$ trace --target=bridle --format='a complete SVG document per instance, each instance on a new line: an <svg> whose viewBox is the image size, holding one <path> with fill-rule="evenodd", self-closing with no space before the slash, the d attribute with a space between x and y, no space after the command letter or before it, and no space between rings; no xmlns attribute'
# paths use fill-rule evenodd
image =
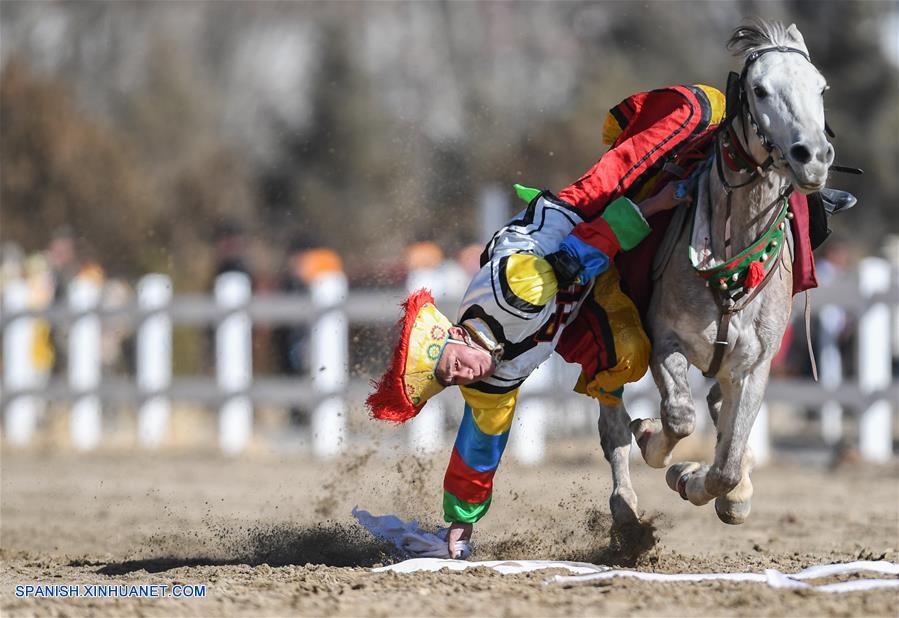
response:
<svg viewBox="0 0 899 618"><path fill-rule="evenodd" d="M727 196L724 231L725 264L733 258L731 227L731 214L732 194L735 189L748 187L766 176L771 167L775 165L775 155L781 160L785 160L784 153L764 132L754 116L747 96L746 77L749 68L765 54L774 52L787 53L797 53L811 63L808 53L795 48L783 46L774 46L754 51L747 56L740 74L733 72L728 75L726 116L714 141L714 158L718 176ZM771 266L765 270L764 277L749 290L747 284L734 287L722 280L719 288L710 285L713 297L719 309L719 320L713 355L709 368L703 375L713 377L719 370L728 346L728 332L731 318L751 303L772 278L780 263L784 244L782 237L774 255L763 255L765 262L770 260ZM779 203L783 204L774 225L783 230L786 224L784 217L792 218L792 213L788 212L786 201L793 188L791 181L779 190L774 201L764 209L767 210ZM749 142L747 130L747 123L751 127L767 153L765 161L759 164L747 150ZM726 159L730 168L738 172L749 173L749 178L743 182L731 184L727 181L723 166ZM742 145L734 128L737 117L741 119L743 138Z"/></svg>
<svg viewBox="0 0 899 618"><path fill-rule="evenodd" d="M786 159L782 149L767 136L753 114L747 94L746 79L749 68L763 56L772 52L800 54L807 62L811 63L809 55L800 49L786 46L772 46L751 52L746 58L741 73L731 72L728 77L726 98L727 108L726 117L719 130L719 135L715 142L715 155L718 174L723 186L728 193L734 189L748 186L767 175L768 171L777 161ZM722 167L722 159L721 144L724 140L725 147L739 149L743 158L747 158L753 165L749 179L742 183L733 185L727 182ZM744 143L748 148L749 140L747 130L747 124L751 127L769 156L760 164L742 147ZM740 144L733 126L737 118L741 119L743 142ZM825 121L825 131L833 138L833 133Z"/></svg>

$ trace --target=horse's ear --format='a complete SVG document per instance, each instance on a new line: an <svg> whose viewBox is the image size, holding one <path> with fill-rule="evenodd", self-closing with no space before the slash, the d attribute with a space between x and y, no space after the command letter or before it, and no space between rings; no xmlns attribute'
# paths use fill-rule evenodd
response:
<svg viewBox="0 0 899 618"><path fill-rule="evenodd" d="M786 31L787 37L794 42L797 48L807 53L809 53L803 37L801 33L795 24L795 23L790 25Z"/></svg>

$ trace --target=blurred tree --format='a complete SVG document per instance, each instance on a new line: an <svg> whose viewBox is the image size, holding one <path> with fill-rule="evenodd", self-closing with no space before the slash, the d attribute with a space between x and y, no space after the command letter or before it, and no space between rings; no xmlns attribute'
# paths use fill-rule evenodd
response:
<svg viewBox="0 0 899 618"><path fill-rule="evenodd" d="M245 160L219 135L215 121L217 106L211 91L177 44L162 36L154 42L147 58L148 70L142 86L119 104L119 126L139 157L139 165L152 182L156 198L152 215L152 236L146 241L155 252L154 268L174 272L177 276L176 284L199 290L207 285L213 268L212 243L216 228L224 222L236 222L249 229L253 216L252 178Z"/></svg>
<svg viewBox="0 0 899 618"><path fill-rule="evenodd" d="M738 65L723 45L743 16L755 14L798 24L831 88L826 100L839 162L866 168L864 178L837 176L831 182L860 194L861 206L836 224L857 229L856 239L870 246L899 223L891 214L899 188L895 171L899 149L897 65L886 57L883 25L899 19L896 2L786 0L577 2L112 3L0 3L0 57L8 68L16 56L20 76L4 87L3 113L3 232L37 246L60 221L85 230L112 267L138 273L144 268L174 271L180 288L202 288L211 269L211 231L222 219L241 221L254 245L272 256L298 231L340 251L351 269L398 253L411 241L438 237L449 251L474 237L481 185L518 182L559 190L591 165L602 152L601 129L606 110L631 93L674 83L707 83L723 88L728 70ZM48 166L36 153L74 151L78 159L66 176L55 170L64 164L57 154ZM26 214L47 219L38 226Z"/></svg>
<svg viewBox="0 0 899 618"><path fill-rule="evenodd" d="M332 246L346 256L349 263L371 259L372 251L390 254L412 240L411 231L418 220L430 221L431 208L424 198L420 165L416 160L422 145L413 133L401 138L395 133L397 127L381 112L379 103L371 96L371 84L353 61L347 29L336 22L325 24L316 71L310 86L312 111L309 123L304 128L282 126L275 164L261 171L259 179L267 227L283 240L297 234L315 237L319 244ZM372 247L374 237L379 242Z"/></svg>
<svg viewBox="0 0 899 618"><path fill-rule="evenodd" d="M19 241L29 251L43 249L57 228L67 225L95 251L106 269L115 274L138 272L147 266L142 250L151 201L148 182L134 167L134 153L119 135L82 113L63 81L35 76L21 58L11 58L0 75L0 108L3 118L3 134L0 144L2 171L0 175L0 204L2 208L2 239Z"/></svg>
<svg viewBox="0 0 899 618"><path fill-rule="evenodd" d="M829 184L849 190L859 196L859 209L836 219L834 225L868 238L875 238L887 232L899 233L899 220L895 215L896 203L899 198L899 111L899 57L892 64L885 56L882 26L899 14L899 2L816 2L812 0L791 0L792 11L816 64L831 86L825 97L828 120L837 135L833 140L837 163L865 168L864 176L832 175ZM899 37L899 33L892 31L891 36Z"/></svg>

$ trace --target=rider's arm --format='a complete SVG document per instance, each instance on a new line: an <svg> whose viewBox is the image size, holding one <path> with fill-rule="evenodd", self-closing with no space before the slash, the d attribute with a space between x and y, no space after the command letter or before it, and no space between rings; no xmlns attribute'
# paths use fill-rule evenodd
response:
<svg viewBox="0 0 899 618"><path fill-rule="evenodd" d="M604 253L609 260L614 259L618 251L630 249L634 244L629 238L623 238L609 229L609 221L602 216L622 194L632 195L646 183L642 179L658 172L666 155L708 123L711 116L703 107L708 105L707 99L684 87L655 90L634 98L632 104L640 107L628 118L621 118L621 132L611 148L579 179L558 193L558 197L583 215L584 222L575 226L572 236Z"/></svg>
<svg viewBox="0 0 899 618"><path fill-rule="evenodd" d="M621 250L629 250L643 240L651 231L646 219L656 213L673 208L679 204L692 199L683 188L678 193L679 182L671 182L659 192L637 204L624 197L618 198L606 208L598 222L593 222L590 229L595 232L592 243L586 242L573 233L563 240L557 253L547 256L547 260L554 265L559 262L557 255L571 256L573 265L567 270L576 272L581 283L585 283L605 271L616 254ZM559 276L559 286L564 287L573 280Z"/></svg>

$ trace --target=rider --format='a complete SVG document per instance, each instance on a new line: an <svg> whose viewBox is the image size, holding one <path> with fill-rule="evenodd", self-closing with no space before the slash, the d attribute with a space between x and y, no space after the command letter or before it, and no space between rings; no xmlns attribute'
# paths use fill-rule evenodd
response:
<svg viewBox="0 0 899 618"><path fill-rule="evenodd" d="M366 403L376 418L401 422L416 416L429 398L449 385L458 385L467 404L444 481L444 519L452 524L448 538L449 555L455 555L455 541L471 536L472 525L485 515L491 501L493 477L508 436L520 384L555 349L566 361L580 364L583 371L575 389L613 406L619 403L624 384L639 379L646 371L650 347L633 302L623 292L613 260L618 252L636 247L651 231L647 219L689 199L671 183L657 193L660 174L699 138L708 135L724 115L724 96L707 86L677 86L634 95L611 110L603 130L604 141L612 146L586 174L556 195L516 185L517 193L529 206L494 236L481 256L482 267L468 287L455 325L438 311L426 290L414 293L405 301L400 336L391 365Z"/></svg>
<svg viewBox="0 0 899 618"><path fill-rule="evenodd" d="M447 386L458 385L467 404L444 481L444 519L452 524L448 538L449 555L455 555L455 541L470 538L473 524L485 514L491 502L492 480L506 443L520 383L556 349L567 361L581 363L582 373L576 389L612 405L620 402L623 384L642 378L648 364L649 346L636 308L622 291L612 262L619 251L632 249L651 232L647 219L691 199L675 182L638 204L621 194L609 203L608 195L622 192L623 181L611 182L607 171L623 167L636 177L655 161L633 145L647 136L638 135L608 152L590 171L555 197L552 193L515 185L518 195L528 203L527 208L494 235L481 258L482 266L467 289L455 324L439 312L425 289L412 294L405 303L400 336L391 365L366 403L376 418L403 422L417 414L428 399ZM686 117L689 111L678 105L671 112ZM661 91L669 102L675 100L668 89ZM656 136L671 125L653 127Z"/></svg>
<svg viewBox="0 0 899 618"><path fill-rule="evenodd" d="M578 389L599 398L618 399L623 383L641 378L647 367L649 348L635 308L620 290L614 268L607 270L617 251L632 248L650 232L646 218L691 199L677 193L674 182L638 205L623 196L614 201L594 224L606 240L606 251L592 250L590 261L582 265L568 249L576 242L570 232L579 217L565 204L547 192L537 192L524 212L499 231L489 244L480 269L466 291L455 324L438 311L426 289L414 293L405 301L401 338L395 350L392 364L367 402L375 417L402 422L417 414L427 400L447 386L458 385L467 404L444 481L444 518L451 526L448 542L449 555L455 555L454 542L471 537L472 525L485 514L491 502L492 480L507 440L520 384L554 351L568 325L595 312L598 303L617 311L620 331L614 341L618 362L612 371L582 375ZM580 354L590 349L594 358L605 351L591 339L579 339ZM594 283L591 278L604 272L609 275ZM527 190L517 186L519 194L528 195Z"/></svg>

